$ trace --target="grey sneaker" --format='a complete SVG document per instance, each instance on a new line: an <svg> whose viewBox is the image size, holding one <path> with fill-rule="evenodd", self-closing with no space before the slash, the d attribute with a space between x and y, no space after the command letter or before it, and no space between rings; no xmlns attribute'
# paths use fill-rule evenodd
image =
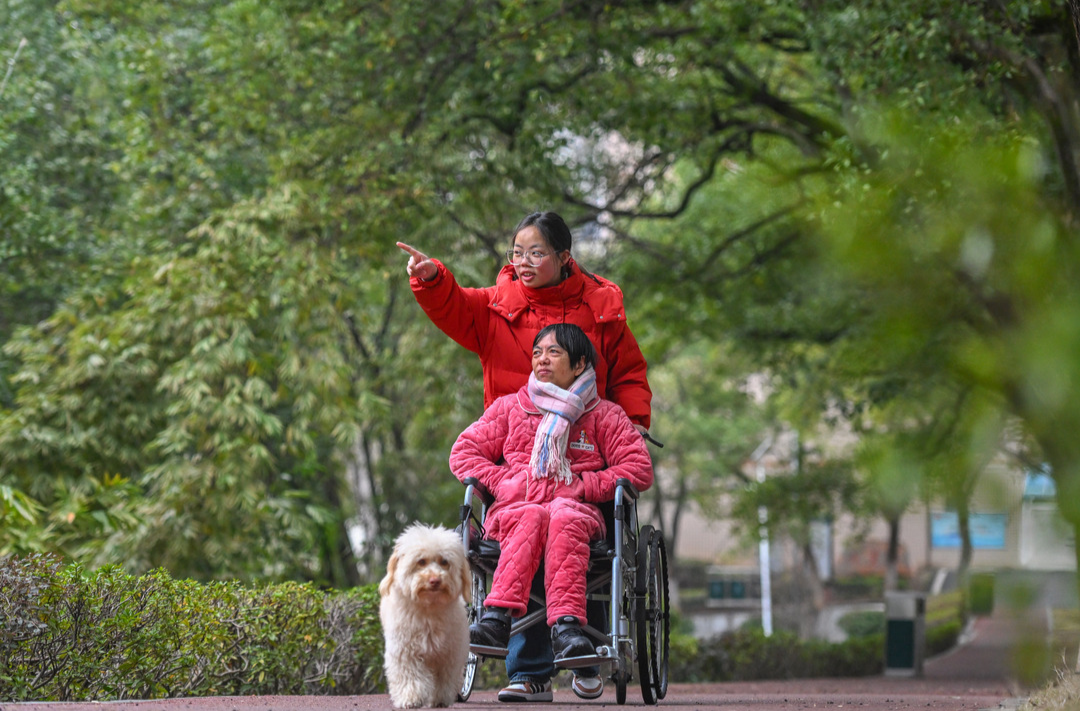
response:
<svg viewBox="0 0 1080 711"><path fill-rule="evenodd" d="M570 685L574 693L581 699L590 700L598 698L603 695L604 685L604 681L600 676L588 677L580 676L575 674Z"/></svg>
<svg viewBox="0 0 1080 711"><path fill-rule="evenodd" d="M553 702L553 697L550 680L542 683L530 681L513 682L499 692L498 697L499 702Z"/></svg>

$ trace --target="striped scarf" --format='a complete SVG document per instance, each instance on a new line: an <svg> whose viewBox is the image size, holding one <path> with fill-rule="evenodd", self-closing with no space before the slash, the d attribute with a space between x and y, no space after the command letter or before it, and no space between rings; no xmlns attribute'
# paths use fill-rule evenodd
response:
<svg viewBox="0 0 1080 711"><path fill-rule="evenodd" d="M568 485L572 479L567 452L570 425L584 413L586 405L596 397L596 376L594 367L590 366L577 377L567 391L554 384L537 381L534 374L529 375L528 392L533 404L544 414L536 433L530 463L530 468L535 479L544 479L554 476L558 481Z"/></svg>

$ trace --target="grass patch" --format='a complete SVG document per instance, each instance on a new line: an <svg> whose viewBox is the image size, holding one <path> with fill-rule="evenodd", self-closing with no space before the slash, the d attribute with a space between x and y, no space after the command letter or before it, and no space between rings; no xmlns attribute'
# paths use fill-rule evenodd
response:
<svg viewBox="0 0 1080 711"><path fill-rule="evenodd" d="M1030 695L1024 704L1020 706L1018 711L1075 711L1080 708L1080 675L1074 672L1059 670L1055 679L1038 691Z"/></svg>

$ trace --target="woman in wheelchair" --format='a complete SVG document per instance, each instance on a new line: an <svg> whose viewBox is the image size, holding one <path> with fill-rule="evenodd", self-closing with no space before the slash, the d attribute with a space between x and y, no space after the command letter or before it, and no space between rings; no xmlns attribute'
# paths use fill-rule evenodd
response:
<svg viewBox="0 0 1080 711"><path fill-rule="evenodd" d="M476 477L496 498L484 521L488 535L500 543L501 552L480 621L469 629L473 646L503 651L509 642L511 618L525 614L532 579L543 562L547 615L556 661L594 654L594 645L580 627L586 620L586 574L589 563L589 543L605 536L605 520L596 504L614 499L617 479L627 478L640 490L646 490L653 482L652 463L643 438L620 406L597 397L594 348L585 333L576 325L561 323L544 327L533 340L532 371L528 383L516 393L499 398L456 440L449 461L456 478Z"/></svg>
<svg viewBox="0 0 1080 711"><path fill-rule="evenodd" d="M484 409L501 396L513 394L526 383L532 370L528 348L539 329L558 321L579 323L596 348L597 391L600 396L622 406L641 433L650 426L651 399L646 362L628 325L622 292L616 284L586 271L571 255L573 236L564 219L552 211L526 214L511 233L506 264L493 285L482 288L461 287L445 264L403 243L397 243L409 256L407 268L414 297L435 325L463 347L478 354L483 370ZM550 642L543 627L537 624L512 637L505 663L510 685L499 693L499 701L551 701L550 678L555 673ZM598 698L604 689L600 678L577 675L572 689L583 699Z"/></svg>

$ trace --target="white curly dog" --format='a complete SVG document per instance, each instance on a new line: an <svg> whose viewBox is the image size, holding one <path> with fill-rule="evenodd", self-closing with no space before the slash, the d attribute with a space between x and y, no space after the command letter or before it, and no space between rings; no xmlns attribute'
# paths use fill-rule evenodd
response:
<svg viewBox="0 0 1080 711"><path fill-rule="evenodd" d="M462 684L463 673L469 650L469 635L465 603L469 602L471 577L460 536L445 528L413 523L396 540L386 575L378 587L381 597L380 614L385 642L385 670L391 702L397 708L446 707L455 701Z"/></svg>

